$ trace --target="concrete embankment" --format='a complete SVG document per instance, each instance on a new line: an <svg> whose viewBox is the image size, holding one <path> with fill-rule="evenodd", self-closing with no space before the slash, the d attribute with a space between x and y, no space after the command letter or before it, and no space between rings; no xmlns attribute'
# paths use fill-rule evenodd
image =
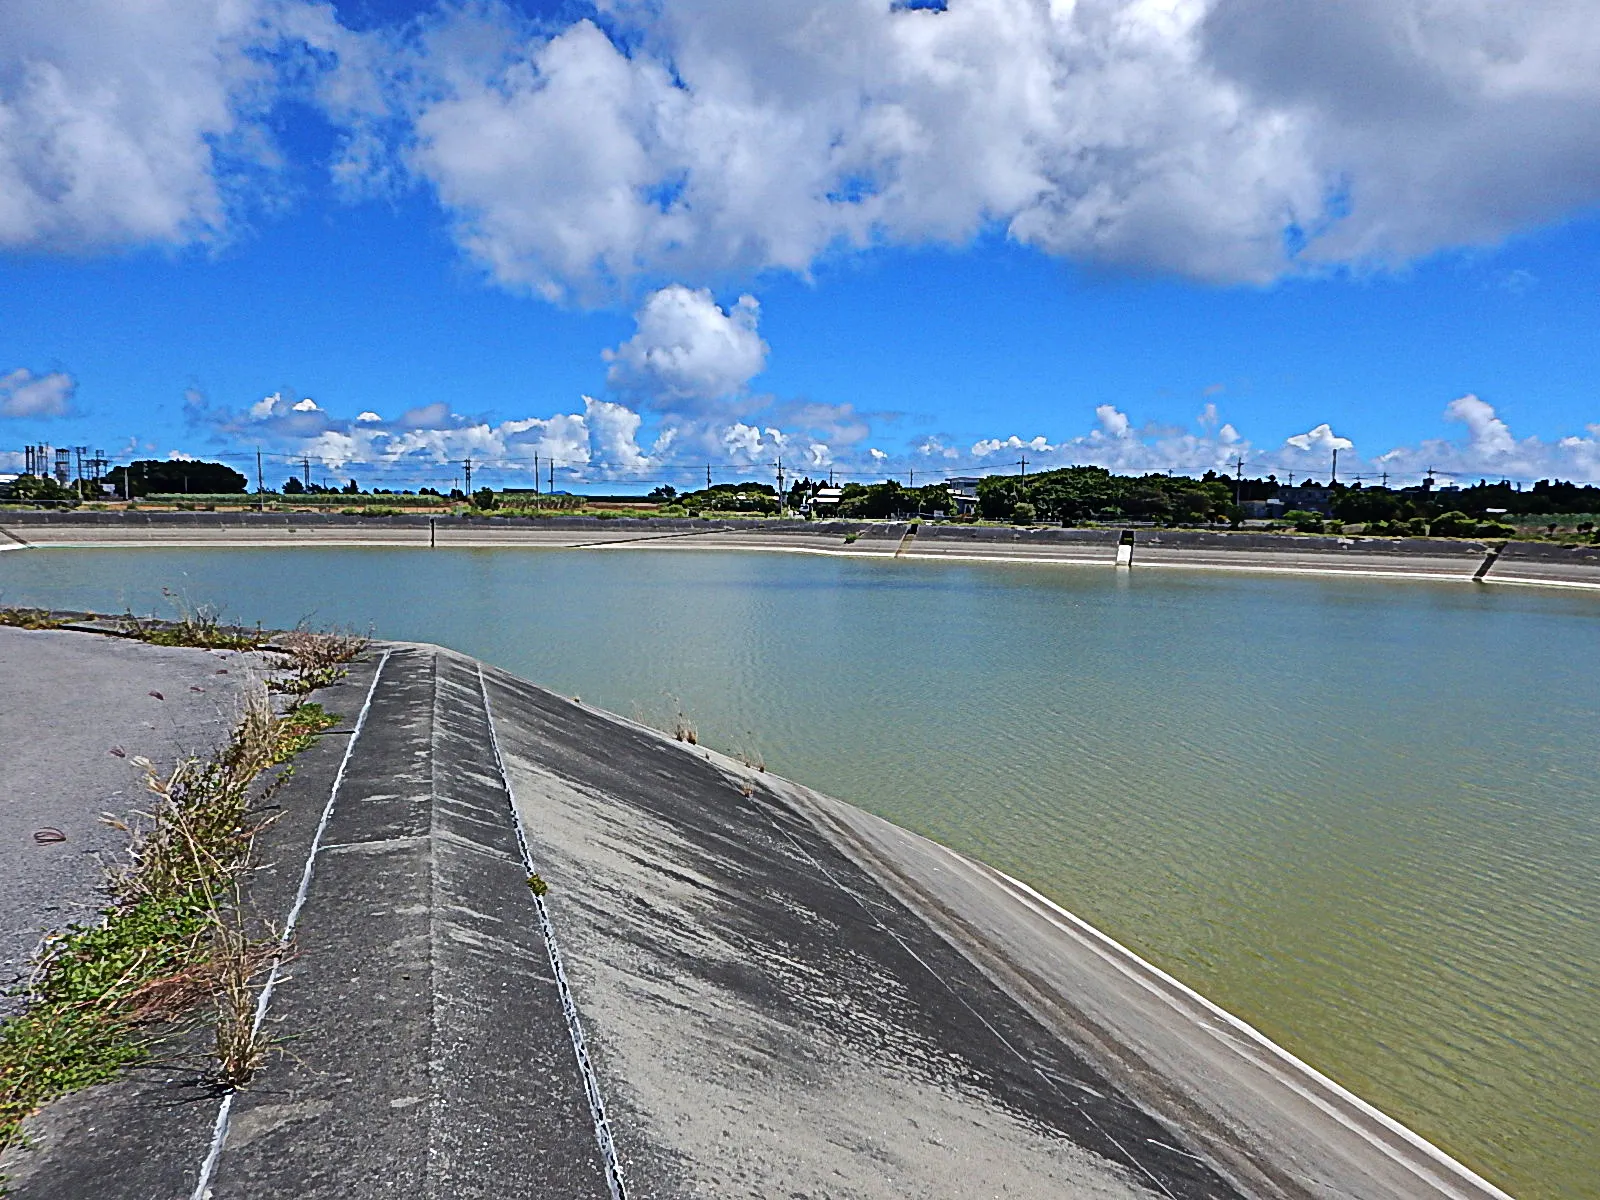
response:
<svg viewBox="0 0 1600 1200"><path fill-rule="evenodd" d="M323 699L346 723L301 757L266 836L250 902L281 923L294 914L297 955L272 992L267 1023L288 1050L249 1088L222 1099L198 1087L193 1069L170 1061L55 1105L34 1122L35 1147L4 1164L17 1197L367 1197L1008 1196L1361 1198L1492 1197L1500 1192L1105 937L1008 877L837 801L431 646L386 646Z"/></svg>
<svg viewBox="0 0 1600 1200"><path fill-rule="evenodd" d="M295 547L527 548L735 550L932 561L994 561L1038 564L1121 566L1307 574L1335 574L1600 589L1600 547L1511 542L1502 546L1462 539L1392 538L1141 529L1127 533L1113 529L1024 528L928 523L919 526L890 522L657 518L610 520L587 517L511 518L408 515L371 518L344 514L172 513L16 513L0 517L0 550L77 547Z"/></svg>

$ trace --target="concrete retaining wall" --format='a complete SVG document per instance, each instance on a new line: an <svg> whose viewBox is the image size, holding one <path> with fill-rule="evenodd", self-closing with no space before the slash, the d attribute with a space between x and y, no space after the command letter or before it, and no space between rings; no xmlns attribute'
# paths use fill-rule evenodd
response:
<svg viewBox="0 0 1600 1200"><path fill-rule="evenodd" d="M751 550L932 560L978 560L1095 565L1116 564L1122 530L960 525L899 522L666 518L606 519L569 515L529 518L411 514L388 517L364 517L333 513L163 512L16 512L0 512L0 551L32 545L319 546L563 547ZM1321 536L1221 531L1138 529L1134 533L1130 566L1308 573L1337 573L1600 588L1600 548L1511 541L1498 553L1490 543L1466 539Z"/></svg>

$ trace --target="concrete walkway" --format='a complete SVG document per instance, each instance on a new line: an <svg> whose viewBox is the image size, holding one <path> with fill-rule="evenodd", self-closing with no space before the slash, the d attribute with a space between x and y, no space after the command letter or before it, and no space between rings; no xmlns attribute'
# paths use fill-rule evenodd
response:
<svg viewBox="0 0 1600 1200"><path fill-rule="evenodd" d="M132 756L143 755L165 771L182 756L208 756L224 740L238 719L244 692L264 670L258 656L163 647L83 633L0 628L0 991L9 992L25 973L41 936L68 924L91 920L103 904L103 861L125 849L128 837L100 820L103 813L126 816L147 806L150 798ZM17 1007L14 996L0 996L0 1016Z"/></svg>
<svg viewBox="0 0 1600 1200"><path fill-rule="evenodd" d="M245 1091L219 1099L176 1060L56 1105L31 1124L37 1148L2 1164L20 1198L275 1197L1107 1197L1466 1200L1502 1194L1107 940L988 869L837 802L431 646L390 646L323 699L347 721L299 760L251 887L251 903L280 922L295 914L297 956L274 988L268 1022L290 1051Z"/></svg>

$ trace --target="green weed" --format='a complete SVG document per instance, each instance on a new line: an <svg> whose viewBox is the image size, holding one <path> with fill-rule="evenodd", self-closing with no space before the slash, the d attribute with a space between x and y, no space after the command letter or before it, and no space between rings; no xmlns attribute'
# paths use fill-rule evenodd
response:
<svg viewBox="0 0 1600 1200"><path fill-rule="evenodd" d="M217 1084L237 1087L254 1073L264 1052L257 1030L241 1027L241 1015L254 1004L253 978L277 957L276 941L249 939L240 916L238 884L265 820L258 815L261 803L285 777L282 771L263 788L258 781L267 769L286 762L337 720L317 704L299 704L279 716L259 694L247 707L229 742L210 760L185 760L162 776L147 759L137 758L155 801L150 812L125 820L106 818L131 836L127 859L109 872L110 901L97 925L72 925L46 942L24 991L24 1012L0 1026L0 1152L16 1142L24 1118L60 1095L113 1078L122 1068L148 1057L161 1032L210 997L217 1007Z"/></svg>

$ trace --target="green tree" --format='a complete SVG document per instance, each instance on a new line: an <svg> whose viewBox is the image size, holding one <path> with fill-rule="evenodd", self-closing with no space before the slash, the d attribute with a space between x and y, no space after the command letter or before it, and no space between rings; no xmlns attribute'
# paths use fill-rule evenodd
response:
<svg viewBox="0 0 1600 1200"><path fill-rule="evenodd" d="M247 479L243 474L223 464L194 460L137 460L126 466L115 467L105 478L118 495L142 496L154 493L237 494L247 491Z"/></svg>
<svg viewBox="0 0 1600 1200"><path fill-rule="evenodd" d="M1306 510L1291 510L1284 513L1282 519L1291 524L1297 532L1306 533L1319 533L1324 531L1324 521L1320 514Z"/></svg>
<svg viewBox="0 0 1600 1200"><path fill-rule="evenodd" d="M54 477L24 474L18 477L11 486L11 497L14 501L44 505L51 507L75 507L81 501L75 488L62 486Z"/></svg>
<svg viewBox="0 0 1600 1200"><path fill-rule="evenodd" d="M1451 510L1440 515L1432 521L1429 531L1433 537L1469 537L1476 536L1479 523L1477 519L1457 510Z"/></svg>
<svg viewBox="0 0 1600 1200"><path fill-rule="evenodd" d="M1387 489L1358 487L1338 492L1333 501L1334 512L1343 521L1369 523L1395 520L1400 514L1402 506L1400 499Z"/></svg>

